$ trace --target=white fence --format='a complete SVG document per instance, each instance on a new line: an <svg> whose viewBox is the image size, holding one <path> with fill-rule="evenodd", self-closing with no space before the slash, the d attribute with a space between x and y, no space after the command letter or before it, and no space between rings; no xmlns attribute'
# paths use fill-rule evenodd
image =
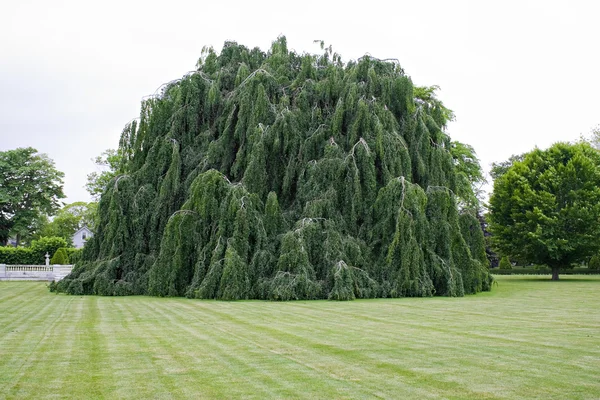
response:
<svg viewBox="0 0 600 400"><path fill-rule="evenodd" d="M10 265L0 264L0 281L5 280L19 280L42 281L58 281L62 279L71 272L73 265Z"/></svg>

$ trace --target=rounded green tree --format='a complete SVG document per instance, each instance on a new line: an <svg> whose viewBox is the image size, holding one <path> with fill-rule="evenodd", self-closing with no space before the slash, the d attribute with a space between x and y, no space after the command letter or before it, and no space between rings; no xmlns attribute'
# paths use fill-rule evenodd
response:
<svg viewBox="0 0 600 400"><path fill-rule="evenodd" d="M523 161L517 161L502 175L494 182L494 190L490 200L490 227L495 245L501 253L526 262L548 265L552 270L552 280L558 280L561 269L571 268L574 264L588 259L600 250L600 153L586 144L574 144L558 143L546 150L537 149L525 155Z"/></svg>
<svg viewBox="0 0 600 400"><path fill-rule="evenodd" d="M65 265L69 264L69 260L66 248L62 247L58 249L57 249L50 261L51 264L56 265Z"/></svg>
<svg viewBox="0 0 600 400"><path fill-rule="evenodd" d="M508 256L503 256L500 260L499 264L499 268L502 269L512 269L512 264L510 261Z"/></svg>

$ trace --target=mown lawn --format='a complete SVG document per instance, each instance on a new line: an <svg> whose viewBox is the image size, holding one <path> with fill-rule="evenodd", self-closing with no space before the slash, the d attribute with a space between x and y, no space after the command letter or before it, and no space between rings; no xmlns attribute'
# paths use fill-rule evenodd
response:
<svg viewBox="0 0 600 400"><path fill-rule="evenodd" d="M501 276L492 292L461 298L386 299L346 302L223 302L141 297L112 298L56 295L48 292L44 283L0 282L0 398L149 399L191 398L245 399L292 398L327 399L360 398L421 399L600 399L600 276L564 276L559 283L541 277Z"/></svg>

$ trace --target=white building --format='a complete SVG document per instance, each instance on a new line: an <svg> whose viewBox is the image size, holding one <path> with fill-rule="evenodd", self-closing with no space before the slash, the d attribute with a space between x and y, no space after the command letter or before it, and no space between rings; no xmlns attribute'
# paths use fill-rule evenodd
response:
<svg viewBox="0 0 600 400"><path fill-rule="evenodd" d="M72 239L73 244L75 248L82 248L87 240L93 236L93 233L85 226L84 226L74 233Z"/></svg>

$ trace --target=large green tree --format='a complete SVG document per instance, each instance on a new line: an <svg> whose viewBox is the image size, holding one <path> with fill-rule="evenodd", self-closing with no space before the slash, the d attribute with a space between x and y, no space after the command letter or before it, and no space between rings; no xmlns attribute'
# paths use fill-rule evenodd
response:
<svg viewBox="0 0 600 400"><path fill-rule="evenodd" d="M36 149L30 147L0 152L0 244L5 245L10 236L14 235L18 246L22 236L39 224L39 220L44 216L53 214L60 206L59 200L65 197L62 190L64 174L56 169L53 161L45 154L38 153Z"/></svg>
<svg viewBox="0 0 600 400"><path fill-rule="evenodd" d="M80 265L56 289L75 294L142 294L224 299L260 298L278 300L322 298L344 300L355 298L446 295L456 296L490 289L490 277L483 251L481 231L476 220L459 212L457 194L470 199L471 184L460 178L472 175L476 158L466 146L453 153L452 143L444 128L454 115L436 96L436 87L415 87L397 61L366 57L346 63L328 47L323 54L298 54L288 49L285 37L278 38L267 53L227 41L220 54L206 48L195 71L165 85L142 103L140 118L127 125L120 138L118 169L103 191L98 205L100 221L95 236L86 244Z"/></svg>
<svg viewBox="0 0 600 400"><path fill-rule="evenodd" d="M501 253L522 261L549 265L552 270L552 280L558 280L560 271L588 258L600 251L600 153L585 143L576 144L558 143L546 150L537 149L525 155L521 161L516 161L494 182L494 190L490 200L490 225L495 245Z"/></svg>

